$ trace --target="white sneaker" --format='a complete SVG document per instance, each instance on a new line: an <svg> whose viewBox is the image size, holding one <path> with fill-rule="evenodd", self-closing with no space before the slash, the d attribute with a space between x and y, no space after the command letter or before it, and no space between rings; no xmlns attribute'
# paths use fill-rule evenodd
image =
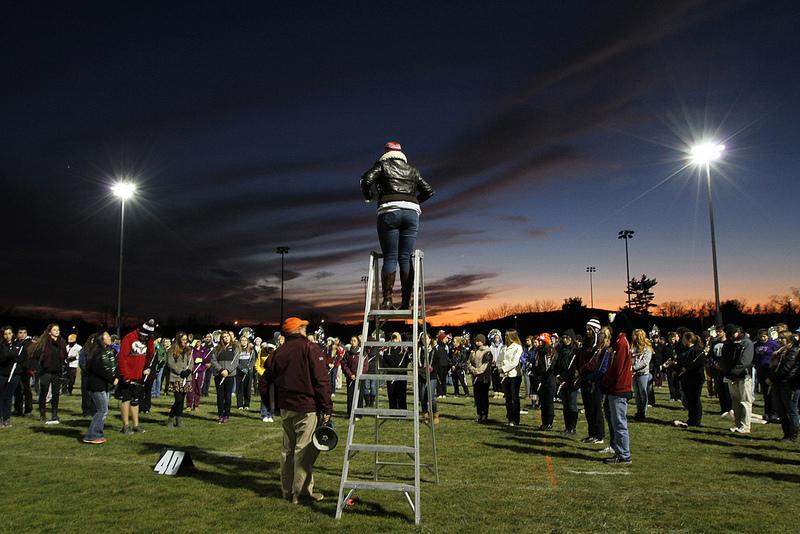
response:
<svg viewBox="0 0 800 534"><path fill-rule="evenodd" d="M612 454L615 452L612 447L609 446L605 448L597 452L604 454Z"/></svg>
<svg viewBox="0 0 800 534"><path fill-rule="evenodd" d="M263 417L261 421L265 423L270 422L270 418L268 417Z"/></svg>
<svg viewBox="0 0 800 534"><path fill-rule="evenodd" d="M267 417L267 422L272 423L274 422L274 419L270 416L271 417Z"/></svg>
<svg viewBox="0 0 800 534"><path fill-rule="evenodd" d="M529 414L528 410L520 410L520 415L525 415Z"/></svg>
<svg viewBox="0 0 800 534"><path fill-rule="evenodd" d="M56 425L60 424L60 421L57 419L53 419L46 421L45 425Z"/></svg>
<svg viewBox="0 0 800 534"><path fill-rule="evenodd" d="M331 396L331 398L335 398L336 397L335 393L332 393Z"/></svg>
<svg viewBox="0 0 800 534"><path fill-rule="evenodd" d="M733 420L734 416L734 412L731 410L732 411L725 412L720 415L721 418L724 418L729 420Z"/></svg>

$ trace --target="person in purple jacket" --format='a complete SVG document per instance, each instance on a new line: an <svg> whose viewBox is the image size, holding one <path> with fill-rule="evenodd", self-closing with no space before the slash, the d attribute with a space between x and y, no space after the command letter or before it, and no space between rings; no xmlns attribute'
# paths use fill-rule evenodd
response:
<svg viewBox="0 0 800 534"><path fill-rule="evenodd" d="M192 411L196 411L199 407L201 395L207 369L211 366L211 354L213 347L213 342L211 334L206 334L202 343L193 349L192 360L191 390L187 394L187 407Z"/></svg>
<svg viewBox="0 0 800 534"><path fill-rule="evenodd" d="M769 332L765 329L758 330L757 340L754 346L754 365L756 368L756 377L759 384L760 390L764 398L764 419L772 423L779 423L780 419L778 415L768 383L770 364L772 360L772 355L780 346L777 341L770 339Z"/></svg>

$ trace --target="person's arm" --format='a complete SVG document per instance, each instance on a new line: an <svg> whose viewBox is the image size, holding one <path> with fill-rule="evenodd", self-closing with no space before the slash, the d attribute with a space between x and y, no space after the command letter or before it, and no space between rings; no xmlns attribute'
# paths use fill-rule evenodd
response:
<svg viewBox="0 0 800 534"><path fill-rule="evenodd" d="M434 194L433 188L430 185L417 171L417 177L416 186L418 191L417 196L417 201L421 204L433 196Z"/></svg>
<svg viewBox="0 0 800 534"><path fill-rule="evenodd" d="M508 373L513 370L518 366L520 360L521 354L521 348L515 344L505 348L505 356L502 368L503 372Z"/></svg>
<svg viewBox="0 0 800 534"><path fill-rule="evenodd" d="M381 162L377 162L361 177L360 184L365 201L369 201L373 199L372 187L382 170Z"/></svg>
<svg viewBox="0 0 800 534"><path fill-rule="evenodd" d="M330 388L329 375L324 354L318 346L309 342L304 352L308 362L311 382L317 407L322 411L325 416L329 419L332 411L332 405L330 395Z"/></svg>
<svg viewBox="0 0 800 534"><path fill-rule="evenodd" d="M215 374L216 374L220 373L222 369L222 365L220 363L217 359L217 352L213 350L211 352L211 364Z"/></svg>

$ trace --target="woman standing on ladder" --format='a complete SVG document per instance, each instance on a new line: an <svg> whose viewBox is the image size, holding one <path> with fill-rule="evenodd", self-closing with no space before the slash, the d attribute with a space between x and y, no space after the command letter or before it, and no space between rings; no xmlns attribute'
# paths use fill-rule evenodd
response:
<svg viewBox="0 0 800 534"><path fill-rule="evenodd" d="M411 256L414 252L421 210L419 206L433 195L433 189L421 176L418 170L409 164L400 144L391 140L384 147L384 153L372 167L362 177L360 182L364 197L367 202L373 199L373 185L378 192L377 229L383 257L383 264L381 274L382 296L381 308L386 309L395 309L393 302L393 288L395 281L397 268L399 263L402 297L401 309L409 309L413 279L413 272L411 262Z"/></svg>

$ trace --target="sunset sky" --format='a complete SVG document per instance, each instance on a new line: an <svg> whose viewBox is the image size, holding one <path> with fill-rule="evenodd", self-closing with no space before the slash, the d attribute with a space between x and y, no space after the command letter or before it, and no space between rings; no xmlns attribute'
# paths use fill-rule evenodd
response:
<svg viewBox="0 0 800 534"><path fill-rule="evenodd" d="M656 302L714 298L705 185L685 159L688 145L712 137L727 146L722 161L712 169L722 299L739 298L754 304L799 285L800 181L800 6L793 2L673 2L532 2L340 3L240 3L234 7L215 2L110 4L13 2L3 5L1 42L6 53L0 99L3 120L0 162L7 234L0 305L24 310L71 310L93 314L115 308L120 206L108 189L117 178L130 177L141 192L126 208L125 310L127 314L182 317L191 314L248 322L273 322L279 318L280 260L274 247L287 245L286 314L322 311L333 320L354 320L363 308L363 283L370 250L377 248L374 205L362 201L357 181L381 153L384 142L396 139L437 192L423 207L419 248L424 249L429 309L435 322L456 324L471 320L493 305L590 296L586 266L595 265L594 306L615 309L625 302L625 254L618 230L635 230L630 246L631 274L657 278Z"/></svg>

